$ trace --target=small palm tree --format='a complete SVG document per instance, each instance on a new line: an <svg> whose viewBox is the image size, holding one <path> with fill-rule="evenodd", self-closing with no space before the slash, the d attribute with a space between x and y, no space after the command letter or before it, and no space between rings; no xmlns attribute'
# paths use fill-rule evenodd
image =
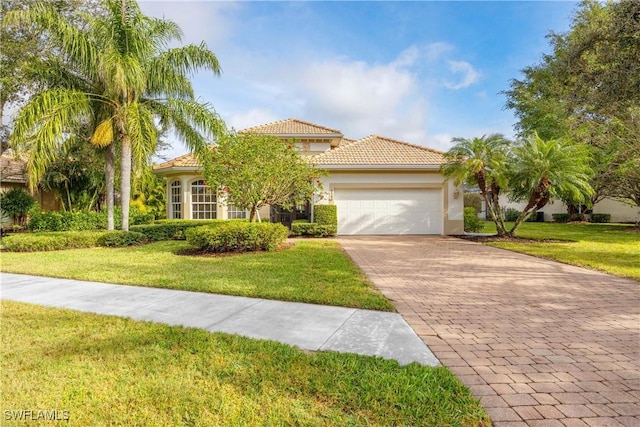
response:
<svg viewBox="0 0 640 427"><path fill-rule="evenodd" d="M205 168L210 154L206 146L225 131L224 123L208 105L196 102L192 86L186 75L200 69L207 69L219 76L220 68L216 56L203 44L168 49L168 43L181 38L181 31L174 22L144 16L135 0L104 0L104 12L87 18L87 24L81 28L69 23L51 7L44 2L28 10L8 13L4 21L9 25L36 24L40 26L58 49L69 75L83 77L87 85L60 85L37 94L21 110L16 118L12 139L14 146L26 149L31 155L27 166L33 181L37 182L46 167L53 159L53 153L67 135L72 134L83 124L91 123L95 125L90 141L94 146L107 146L106 175L113 173L115 158L113 144L120 145L120 194L122 206L122 230L128 230L132 167L141 167L155 151L158 137L158 127L171 128L198 156ZM107 194L113 187L114 177L107 176Z"/></svg>
<svg viewBox="0 0 640 427"><path fill-rule="evenodd" d="M589 153L587 147L583 145L560 139L543 140L535 132L514 148L513 163L509 177L510 189L510 196L513 200L522 201L526 200L527 204L508 234L512 237L521 223L541 209L551 200L555 198L560 198L578 203L589 203L590 197L594 192L590 184L590 179L593 173L589 165Z"/></svg>
<svg viewBox="0 0 640 427"><path fill-rule="evenodd" d="M454 146L444 155L447 161L442 167L442 171L445 177L453 179L456 185L463 183L471 185L477 185L490 215L496 226L498 236L506 235L506 230L502 211L499 204L499 196L502 189L506 184L506 172L508 164L510 141L500 134L493 134L477 138L453 138Z"/></svg>

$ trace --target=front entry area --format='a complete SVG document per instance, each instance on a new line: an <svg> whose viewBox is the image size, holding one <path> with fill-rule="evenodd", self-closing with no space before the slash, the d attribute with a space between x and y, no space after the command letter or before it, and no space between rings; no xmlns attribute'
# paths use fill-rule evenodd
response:
<svg viewBox="0 0 640 427"><path fill-rule="evenodd" d="M413 188L409 189L375 188L360 188L356 189L334 189L334 202L337 206L339 235L373 235L416 234L443 234L443 216L442 191L438 189Z"/></svg>

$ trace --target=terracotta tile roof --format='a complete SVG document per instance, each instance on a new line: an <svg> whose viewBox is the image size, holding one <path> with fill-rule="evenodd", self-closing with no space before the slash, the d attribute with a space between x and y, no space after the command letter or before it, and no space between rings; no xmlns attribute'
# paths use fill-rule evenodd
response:
<svg viewBox="0 0 640 427"><path fill-rule="evenodd" d="M200 165L193 153L186 154L157 165L154 165L152 169L155 170L165 169L177 167L187 167L198 168Z"/></svg>
<svg viewBox="0 0 640 427"><path fill-rule="evenodd" d="M25 169L26 161L24 157L17 158L11 153L2 153L0 156L0 182L27 183L27 177Z"/></svg>
<svg viewBox="0 0 640 427"><path fill-rule="evenodd" d="M247 132L269 134L281 136L288 135L312 135L316 136L320 135L325 136L342 136L342 132L338 130L325 127L293 118L274 122L262 125L252 127L239 131L241 133Z"/></svg>
<svg viewBox="0 0 640 427"><path fill-rule="evenodd" d="M443 153L428 148L374 135L343 145L335 149L315 156L314 162L319 165L437 165L445 163Z"/></svg>

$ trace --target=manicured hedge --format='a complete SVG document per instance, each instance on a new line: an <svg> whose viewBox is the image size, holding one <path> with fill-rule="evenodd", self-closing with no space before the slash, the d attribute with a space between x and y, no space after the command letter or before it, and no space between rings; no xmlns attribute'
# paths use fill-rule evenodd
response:
<svg viewBox="0 0 640 427"><path fill-rule="evenodd" d="M231 221L240 221L238 220L160 220L153 224L143 225L138 225L130 227L130 231L133 231L141 233L145 235L147 239L155 241L172 240L185 240L185 229L197 227L206 225L213 226Z"/></svg>
<svg viewBox="0 0 640 427"><path fill-rule="evenodd" d="M335 226L337 229L337 206L333 205L314 205L314 224Z"/></svg>
<svg viewBox="0 0 640 427"><path fill-rule="evenodd" d="M591 222L594 223L609 223L611 219L611 214L598 213L598 214L595 213L591 215Z"/></svg>
<svg viewBox="0 0 640 427"><path fill-rule="evenodd" d="M567 213L554 213L556 214L552 214L552 216L553 222L564 223L566 223L570 221L570 215Z"/></svg>
<svg viewBox="0 0 640 427"><path fill-rule="evenodd" d="M226 252L274 251L288 238L289 230L284 225L277 223L254 223L235 221L229 221L213 226L204 226L186 229L186 240L194 247L203 251L219 253Z"/></svg>
<svg viewBox="0 0 640 427"><path fill-rule="evenodd" d="M111 247L121 247L138 245L148 241L145 235L141 233L133 231L113 230L115 231L108 231L97 239L98 246Z"/></svg>
<svg viewBox="0 0 640 427"><path fill-rule="evenodd" d="M326 225L315 223L293 223L291 227L291 235L296 236L303 236L320 237L335 236L337 233L337 227L333 225Z"/></svg>
<svg viewBox="0 0 640 427"><path fill-rule="evenodd" d="M78 231L107 229L107 216L106 211L97 212L91 211L75 211L71 212L61 211L53 211L45 212L40 212L31 213L27 228L32 231L36 232L57 231ZM140 212L137 208L133 207L130 211L130 225L144 224L148 224L152 223L154 219L153 214ZM121 227L121 218L120 209L115 209L114 216L115 228Z"/></svg>
<svg viewBox="0 0 640 427"><path fill-rule="evenodd" d="M27 233L13 234L2 239L1 243L2 249L7 251L22 252L47 251L68 249L94 247L98 245L98 240L108 232L104 231L71 231L69 232Z"/></svg>
<svg viewBox="0 0 640 427"><path fill-rule="evenodd" d="M515 209L509 208L505 210L504 215L504 220L508 222L515 222L518 218L520 216L521 212Z"/></svg>
<svg viewBox="0 0 640 427"><path fill-rule="evenodd" d="M469 232L473 232L475 233L480 232L484 229L484 225L483 221L478 218L477 213L475 207L464 207L464 231Z"/></svg>

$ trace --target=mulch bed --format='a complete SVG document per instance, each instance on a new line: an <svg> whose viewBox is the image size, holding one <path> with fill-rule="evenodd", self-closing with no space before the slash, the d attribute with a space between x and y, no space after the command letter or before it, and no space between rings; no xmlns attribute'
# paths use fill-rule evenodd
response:
<svg viewBox="0 0 640 427"><path fill-rule="evenodd" d="M251 252L226 252L218 253L197 249L183 249L185 250L176 251L174 254L184 256L195 256L206 257L219 258L232 256L236 256L248 254L252 254L257 253L257 251ZM293 247L295 243L287 243L289 242L283 244L277 249L273 252L279 252L287 250Z"/></svg>
<svg viewBox="0 0 640 427"><path fill-rule="evenodd" d="M510 237L506 236L502 237L496 236L472 236L464 235L462 236L456 236L462 239L467 240L483 243L492 242L519 243L570 243L575 242L571 240L551 239L536 239L516 237Z"/></svg>

